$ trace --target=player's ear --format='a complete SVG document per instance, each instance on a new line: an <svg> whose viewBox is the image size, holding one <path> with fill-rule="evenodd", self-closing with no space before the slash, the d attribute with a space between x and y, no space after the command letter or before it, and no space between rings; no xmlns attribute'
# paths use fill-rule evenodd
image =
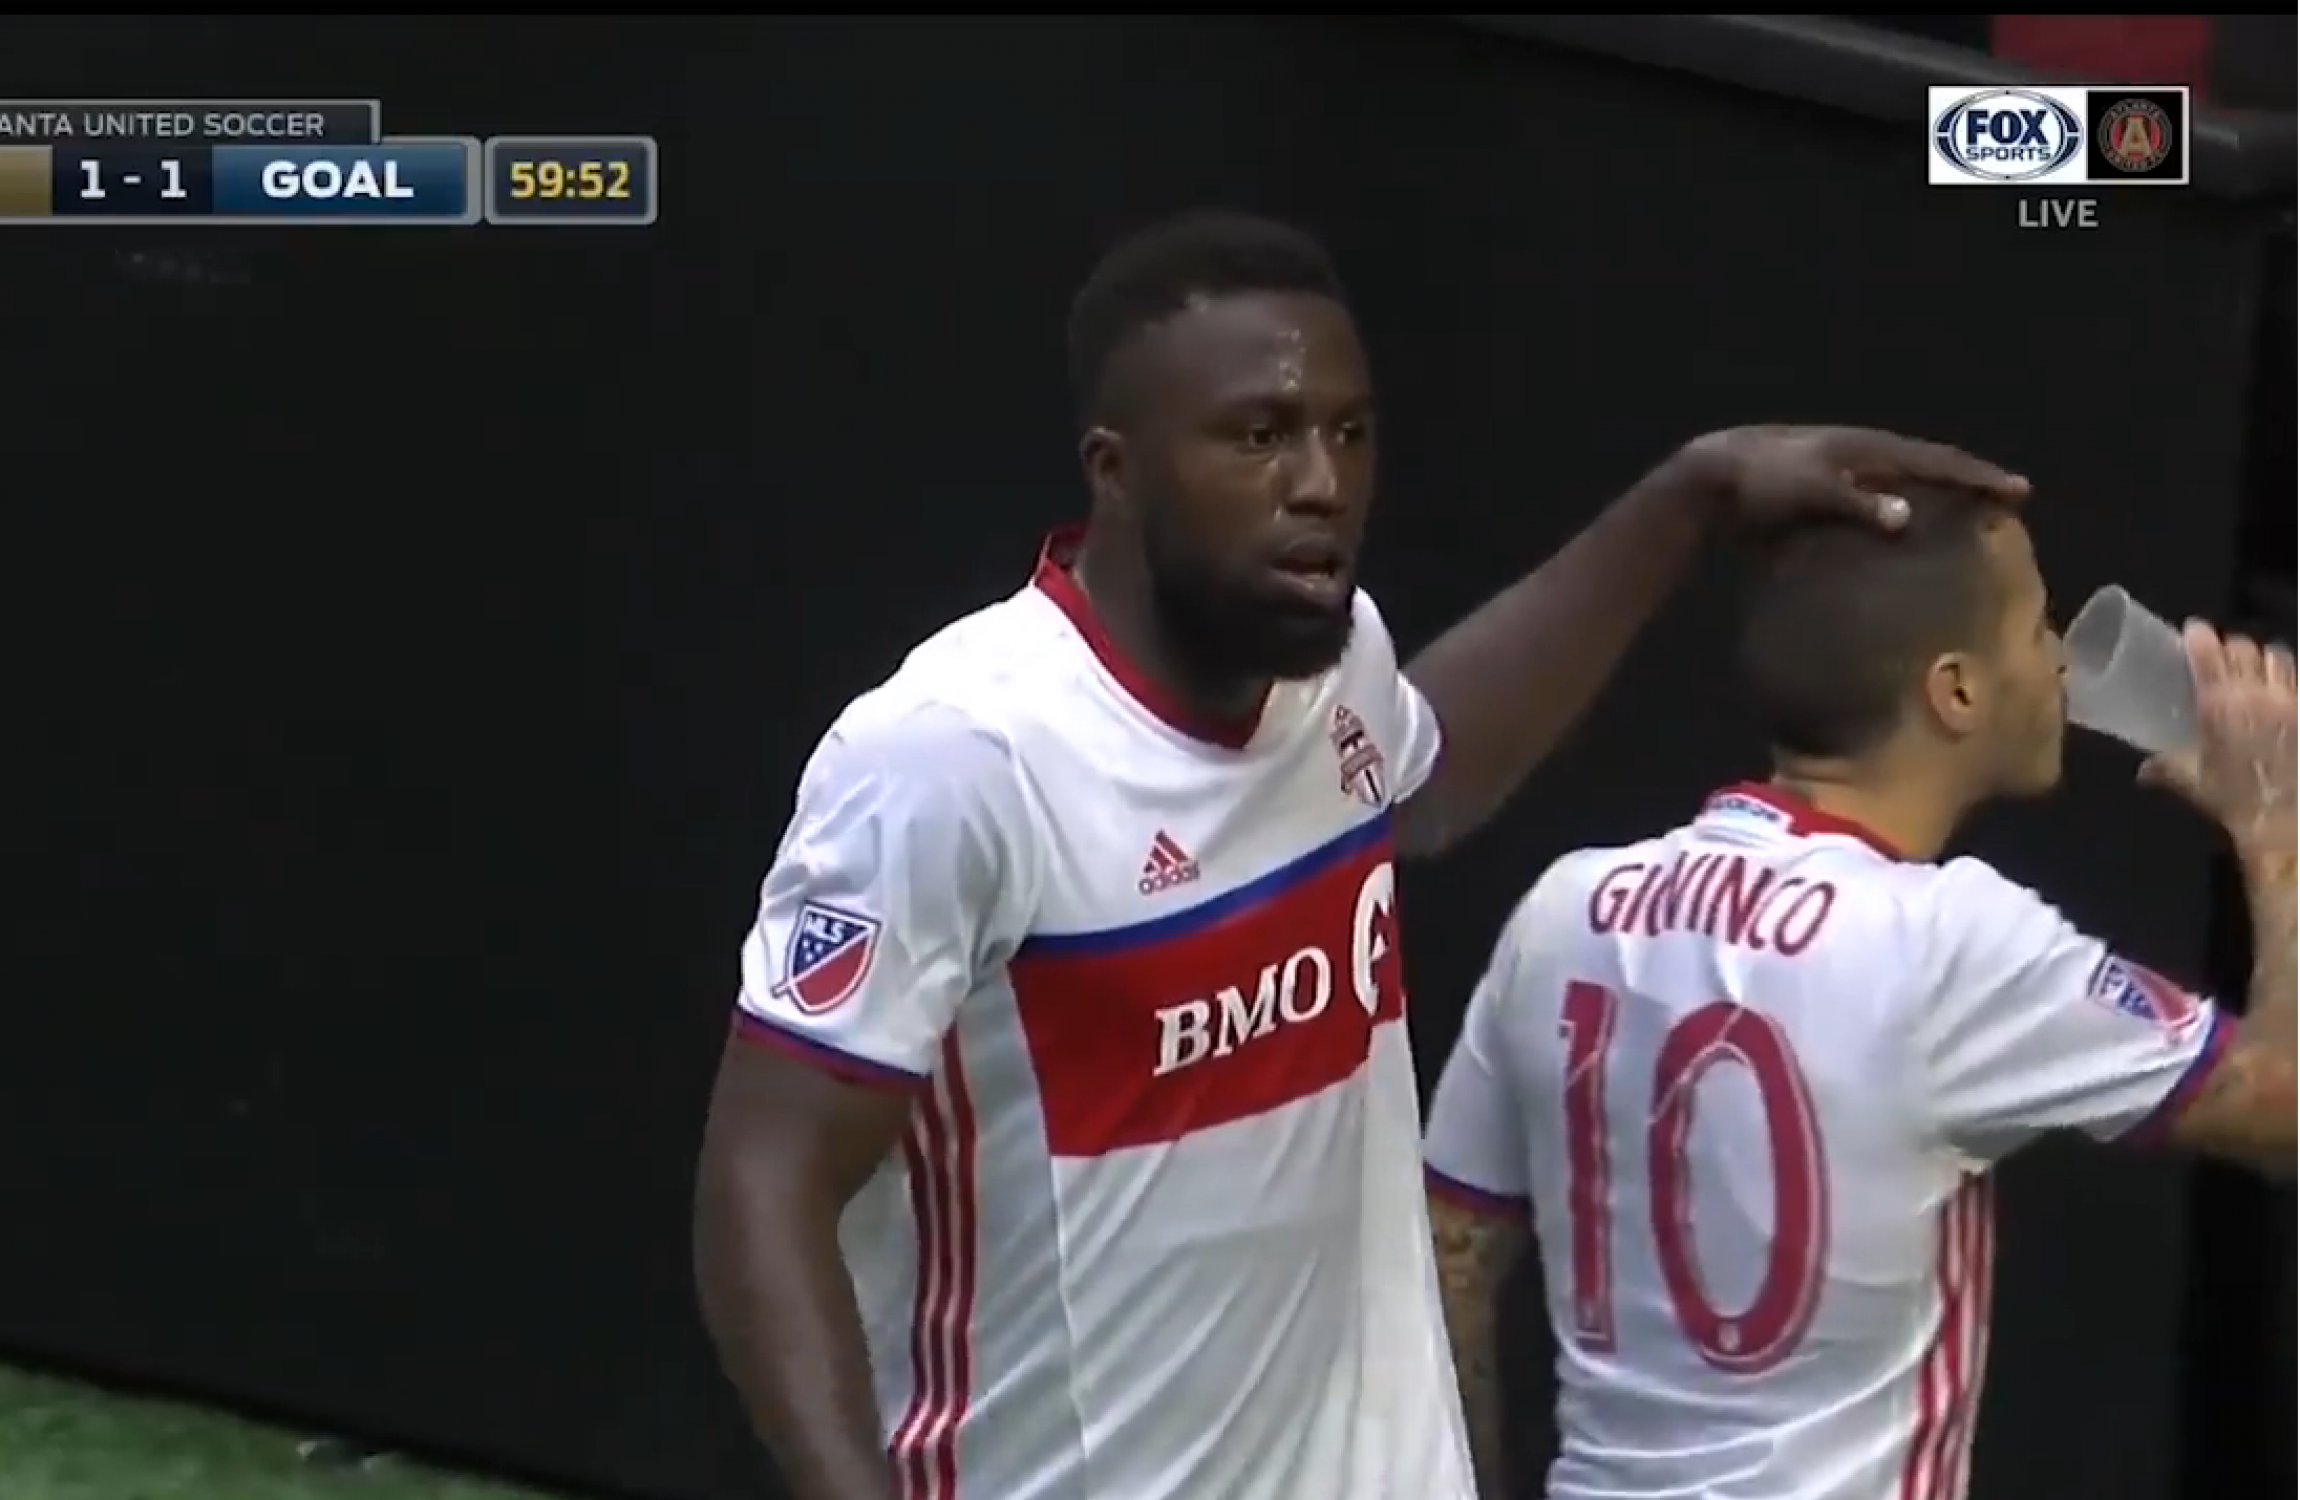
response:
<svg viewBox="0 0 2300 1500"><path fill-rule="evenodd" d="M1935 657L1924 674L1923 694L1928 711L1941 728L1954 737L1961 738L1977 732L1981 726L1982 690L1978 662L1966 652L1948 652Z"/></svg>
<svg viewBox="0 0 2300 1500"><path fill-rule="evenodd" d="M1078 450L1089 493L1096 508L1123 507L1126 493L1125 474L1125 446L1123 437L1112 428L1098 425L1087 429L1080 439Z"/></svg>

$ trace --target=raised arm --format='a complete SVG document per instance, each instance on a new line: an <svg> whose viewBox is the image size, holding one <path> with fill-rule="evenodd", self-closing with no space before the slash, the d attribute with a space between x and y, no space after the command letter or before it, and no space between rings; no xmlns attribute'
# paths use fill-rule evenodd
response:
<svg viewBox="0 0 2300 1500"><path fill-rule="evenodd" d="M1919 908L1923 1011L1915 1020L1921 1061L1920 1094L1941 1137L1976 1159L1994 1159L2041 1131L2071 1127L2104 1139L2169 1140L2280 1176L2292 1175L2295 1156L2293 698L2291 661L2192 625L2188 639L2199 685L2202 748L2193 756L2151 763L2145 779L2180 789L2217 818L2235 843L2253 908L2255 961L2244 1015L2238 1016L2076 929L2045 903L1974 860L1945 866Z"/></svg>
<svg viewBox="0 0 2300 1500"><path fill-rule="evenodd" d="M2295 1155L2296 933L2295 914L2295 665L2291 654L2190 623L2183 635L2198 690L2199 744L2194 753L2150 762L2142 779L2178 790L2219 822L2231 841L2244 884L2251 922L2253 961L2243 1017L2232 1024L2225 1059L2167 1128L2172 1139L2195 1148L2246 1162L2284 1178L2293 1176Z"/></svg>
<svg viewBox="0 0 2300 1500"><path fill-rule="evenodd" d="M1865 429L1750 427L1713 434L1692 442L1612 503L1550 559L1462 620L1410 662L1405 670L1444 727L1445 748L1427 785L1402 804L1397 834L1400 851L1415 855L1445 848L1489 819L1584 714L1644 626L1685 575L1702 543L1720 523L1763 526L1801 515L1836 514L1891 527L1905 522L1907 506L1889 493L1895 484L1922 483L1972 486L2016 501L2027 494L2027 483L1959 450Z"/></svg>

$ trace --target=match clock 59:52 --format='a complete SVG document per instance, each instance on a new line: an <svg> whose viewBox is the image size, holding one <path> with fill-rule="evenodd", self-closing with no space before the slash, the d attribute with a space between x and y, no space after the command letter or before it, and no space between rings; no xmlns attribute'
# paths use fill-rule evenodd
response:
<svg viewBox="0 0 2300 1500"><path fill-rule="evenodd" d="M486 220L495 224L650 224L657 218L659 195L656 142L650 136L613 137L493 137L485 142Z"/></svg>

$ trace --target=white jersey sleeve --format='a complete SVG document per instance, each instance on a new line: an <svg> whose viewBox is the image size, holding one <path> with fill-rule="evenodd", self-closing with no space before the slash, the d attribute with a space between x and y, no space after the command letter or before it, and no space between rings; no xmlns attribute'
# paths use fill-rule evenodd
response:
<svg viewBox="0 0 2300 1500"><path fill-rule="evenodd" d="M1039 850L1010 749L1001 739L948 707L928 706L836 726L818 747L801 778L793 817L764 882L758 919L742 948L738 1021L746 1036L805 1058L854 1081L904 1085L926 1075L962 1003L1017 947L1029 921Z"/></svg>
<svg viewBox="0 0 2300 1500"><path fill-rule="evenodd" d="M1509 919L1470 1001L1461 1032L1436 1088L1425 1129L1424 1153L1426 1181L1432 1193L1478 1211L1521 1217L1531 1213L1530 1149L1525 1135L1529 1109L1512 1082L1510 1031L1518 1010L1529 1003L1521 973L1521 955L1536 944L1545 888L1559 885L1552 873L1537 884Z"/></svg>
<svg viewBox="0 0 2300 1500"><path fill-rule="evenodd" d="M1948 863L1928 882L1916 912L1918 1092L1933 1131L1955 1150L1981 1161L1994 1160L2042 1132L2071 1127L2100 1138L2144 1134L2167 1123L2208 1076L2225 1043L2223 1011L2077 929L2040 898L1976 859Z"/></svg>
<svg viewBox="0 0 2300 1500"><path fill-rule="evenodd" d="M1412 796L1429 778L1436 765L1442 745L1442 727L1431 704L1400 670L1395 644L1377 607L1363 590L1355 596L1355 634L1372 649L1378 668L1386 673L1395 687L1387 710L1389 722L1376 732L1384 744L1395 746L1392 775L1394 800L1401 803Z"/></svg>

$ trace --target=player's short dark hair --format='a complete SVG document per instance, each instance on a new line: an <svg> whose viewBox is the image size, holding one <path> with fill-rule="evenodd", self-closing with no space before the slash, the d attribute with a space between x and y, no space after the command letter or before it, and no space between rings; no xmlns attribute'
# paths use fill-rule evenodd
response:
<svg viewBox="0 0 2300 1500"><path fill-rule="evenodd" d="M1772 746L1781 753L1820 758L1853 757L1876 747L1894 733L1919 675L1939 654L1980 644L1997 623L2003 605L1987 561L1982 534L1990 523L2011 514L2004 503L1972 491L1915 487L1903 491L1911 506L1910 520L1897 535L1856 521L1818 520L1788 526L1761 540L1758 567L1744 609L1739 653L1741 672Z"/></svg>
<svg viewBox="0 0 2300 1500"><path fill-rule="evenodd" d="M1254 293L1306 293L1344 301L1342 285L1326 251L1308 234L1276 221L1239 213L1199 209L1150 225L1110 248L1073 300L1066 333L1073 402L1082 421L1095 420L1109 396L1105 381L1114 355L1135 335L1181 310L1192 298Z"/></svg>

